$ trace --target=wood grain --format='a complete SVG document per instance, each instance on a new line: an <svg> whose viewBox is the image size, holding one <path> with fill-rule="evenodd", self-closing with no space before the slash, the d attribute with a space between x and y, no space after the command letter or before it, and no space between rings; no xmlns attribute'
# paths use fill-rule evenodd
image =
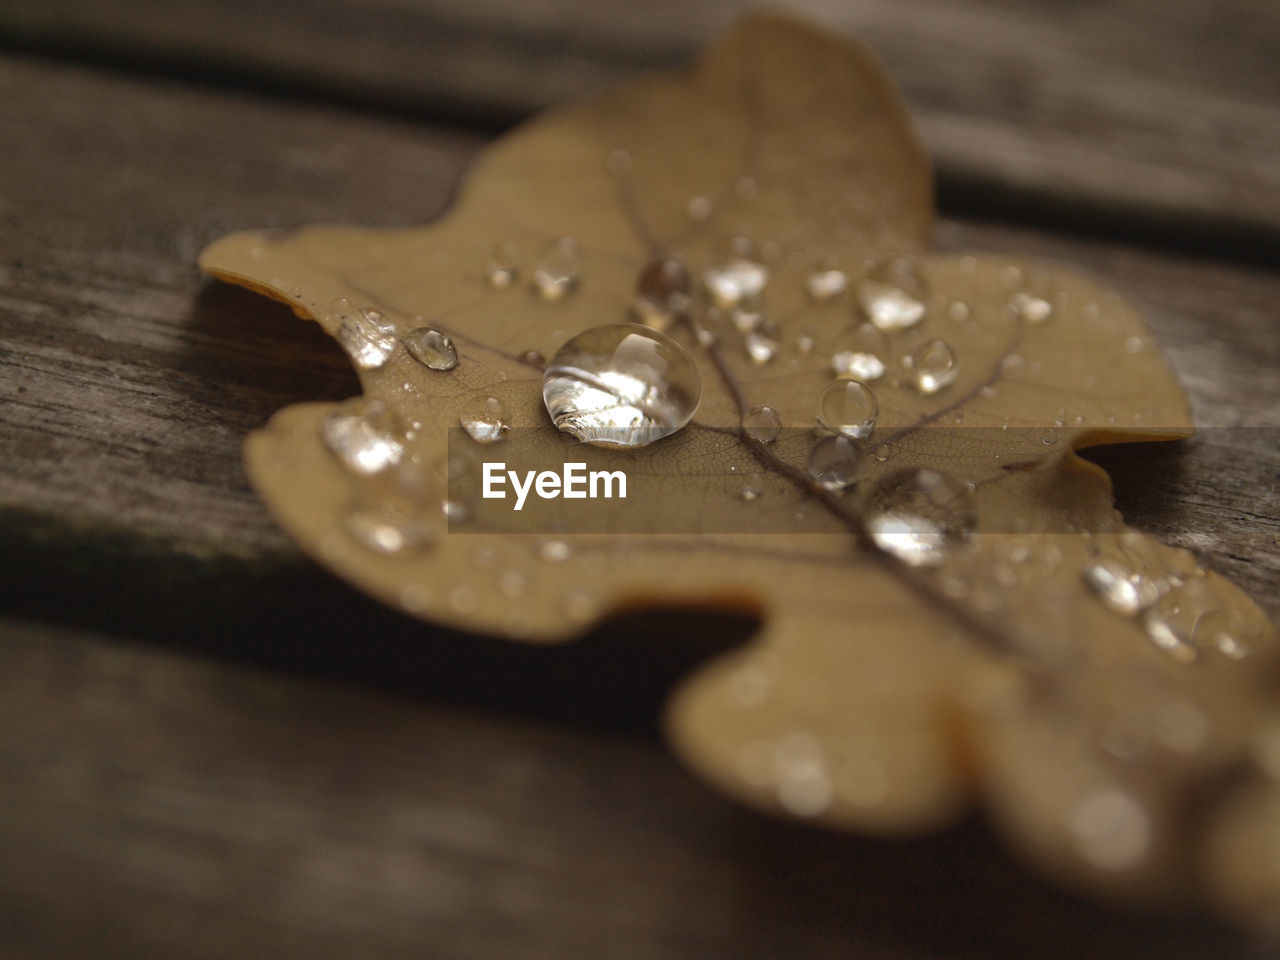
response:
<svg viewBox="0 0 1280 960"><path fill-rule="evenodd" d="M652 740L584 733L209 663L10 621L0 623L0 949L11 958L396 958L403 957L664 960L783 957L918 960L940 956L1121 960L1251 957L1247 941L1202 919L1122 915L1071 899L1039 885L999 854L977 824L918 841L876 841L821 833L739 809L693 783Z"/></svg>
<svg viewBox="0 0 1280 960"><path fill-rule="evenodd" d="M7 537L29 525L32 544L61 544L60 538L122 536L140 546L122 551L126 559L163 558L175 551L201 559L298 560L247 486L238 455L245 434L286 403L351 395L359 390L336 346L284 308L201 279L193 264L201 245L232 228L328 221L394 224L429 220L445 207L459 172L481 143L475 137L312 107L300 107L108 78L77 69L13 60L0 64L0 128L16 133L0 162L0 180L23 186L7 198L0 247L0 290L3 405L0 409L0 508L11 512ZM939 230L940 246L1029 252L1084 266L1147 306L1151 322L1184 377L1202 423L1220 428L1163 453L1107 454L1123 480L1121 494L1138 522L1217 558L1221 568L1275 608L1280 500L1275 484L1275 433L1280 424L1280 338L1273 317L1280 281L1270 273L988 225L948 221ZM66 560L50 545L52 575ZM40 120L40 138L16 136ZM50 535L47 519L57 518L61 533Z"/></svg>
<svg viewBox="0 0 1280 960"><path fill-rule="evenodd" d="M1141 0L1069 5L1050 0L802 1L791 5L853 31L882 56L903 90L940 169L944 198L972 211L998 193L1006 215L1059 219L1133 232L1135 219L1149 221L1140 235L1166 244L1230 244L1234 252L1275 263L1280 254L1280 120L1273 104L1280 82L1280 12L1266 0L1202 3ZM618 0L479 0L461 5L429 0L318 0L306 3L142 0L121 6L86 0L11 0L0 9L0 41L13 47L257 88L268 88L474 123L504 123L545 106L601 91L636 71L683 64L743 6L736 0L662 0L637 6Z"/></svg>

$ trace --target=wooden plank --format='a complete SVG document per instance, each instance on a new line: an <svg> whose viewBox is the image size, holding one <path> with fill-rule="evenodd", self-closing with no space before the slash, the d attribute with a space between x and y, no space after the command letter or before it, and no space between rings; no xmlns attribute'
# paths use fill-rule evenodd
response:
<svg viewBox="0 0 1280 960"><path fill-rule="evenodd" d="M1125 218L1155 219L1145 234L1178 244L1232 243L1234 252L1275 261L1280 253L1280 113L1274 106L1280 83L1280 11L1267 0L1229 0L1207 4L1138 0L1083 5L1044 0L801 1L796 6L859 34L882 56L903 89L942 174L943 197L973 211L995 190L1006 212L1025 217L1029 207L1075 221L1101 221L1113 229ZM682 64L742 7L736 0L660 0L640 6L619 0L484 0L450 5L426 0L319 0L307 3L261 4L243 0L196 0L178 5L159 0L107 6L88 0L11 0L0 9L0 41L9 46L243 85L266 86L427 115L501 123L542 107L601 91L638 70Z"/></svg>
<svg viewBox="0 0 1280 960"><path fill-rule="evenodd" d="M325 221L401 224L429 220L443 208L459 173L480 142L475 136L343 113L122 80L74 68L11 60L0 62L0 130L11 147L0 156L0 181L7 184L0 249L0 505L5 549L27 558L6 584L12 601L33 615L56 614L57 596L39 585L76 574L109 626L153 631L181 616L177 579L219 576L232 591L268 581L292 591L299 560L247 486L238 457L243 436L288 402L350 395L358 389L337 349L312 326L258 297L202 281L193 264L200 246L231 228ZM1025 251L1083 265L1147 306L1151 323L1180 370L1204 423L1248 429L1212 432L1169 450L1110 453L1108 463L1120 475L1122 503L1137 522L1215 557L1215 563L1277 611L1279 501L1274 482L1280 348L1274 317L1280 279L1268 272L982 224L947 221L938 230L942 247ZM127 573L147 597L153 604L132 604L119 585ZM115 565L82 562L88 545ZM277 564L272 582L259 565ZM226 613L208 612L224 627Z"/></svg>
<svg viewBox="0 0 1280 960"><path fill-rule="evenodd" d="M597 735L276 676L0 620L0 949L6 957L40 960L115 957L182 958L528 958L654 960L803 957L911 960L938 957L1146 960L1174 956L1233 960L1256 956L1241 938L1202 919L1117 914L1046 889L999 853L977 824L919 841L878 841L822 833L739 809L694 782L650 739Z"/></svg>

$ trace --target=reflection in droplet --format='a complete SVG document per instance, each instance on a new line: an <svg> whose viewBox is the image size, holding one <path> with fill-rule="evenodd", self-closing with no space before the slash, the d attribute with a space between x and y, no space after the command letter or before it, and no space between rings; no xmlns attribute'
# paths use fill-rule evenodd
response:
<svg viewBox="0 0 1280 960"><path fill-rule="evenodd" d="M725 248L714 256L704 273L703 279L708 292L716 304L723 308L731 308L743 300L758 296L767 284L769 273L754 242L743 236L734 236L728 243Z"/></svg>
<svg viewBox="0 0 1280 960"><path fill-rule="evenodd" d="M905 257L891 257L876 264L861 278L857 290L858 301L865 315L881 330L889 332L911 327L924 317L927 287L914 261Z"/></svg>
<svg viewBox="0 0 1280 960"><path fill-rule="evenodd" d="M912 369L915 385L920 392L928 395L938 392L955 381L958 373L954 351L946 341L939 339L933 339L922 345L912 356Z"/></svg>
<svg viewBox="0 0 1280 960"><path fill-rule="evenodd" d="M534 266L531 281L533 289L545 300L557 301L562 299L575 289L579 282L581 271L580 255L576 241L569 237L559 237L549 243L542 251Z"/></svg>
<svg viewBox="0 0 1280 960"><path fill-rule="evenodd" d="M489 285L495 289L505 289L511 287L518 278L519 266L519 251L515 244L509 241L504 241L495 246L486 265L485 275Z"/></svg>
<svg viewBox="0 0 1280 960"><path fill-rule="evenodd" d="M833 432L854 438L865 438L873 431L879 410L877 400L871 389L865 384L856 380L837 380L828 385L820 396L817 408L817 421Z"/></svg>
<svg viewBox="0 0 1280 960"><path fill-rule="evenodd" d="M676 341L658 331L636 324L617 324L592 328L567 341L553 356L543 376L543 397L546 408L557 428L584 442L616 446L641 446L670 435L685 426L695 414L701 394L701 380L693 359Z"/></svg>
<svg viewBox="0 0 1280 960"><path fill-rule="evenodd" d="M658 259L648 264L638 275L634 308L640 322L663 330L675 319L685 314L688 310L693 288L692 277L683 262L675 259Z"/></svg>
<svg viewBox="0 0 1280 960"><path fill-rule="evenodd" d="M864 323L842 334L834 344L831 358L832 370L838 376L850 376L858 380L867 381L878 379L884 375L885 367L882 357L886 355L888 343L886 336L874 324Z"/></svg>
<svg viewBox="0 0 1280 960"><path fill-rule="evenodd" d="M754 407L745 413L742 420L742 426L747 435L760 443L772 443L780 433L781 421L779 414L774 408L766 405Z"/></svg>
<svg viewBox="0 0 1280 960"><path fill-rule="evenodd" d="M433 328L424 326L416 328L405 335L402 339L410 355L431 370L440 371L448 371L457 366L458 358L456 349L450 337L446 334Z"/></svg>
<svg viewBox="0 0 1280 960"><path fill-rule="evenodd" d="M806 277L805 286L808 294L815 302L822 303L832 300L841 295L847 287L847 277L843 271L836 269L823 269L813 271Z"/></svg>
<svg viewBox="0 0 1280 960"><path fill-rule="evenodd" d="M500 441L510 429L507 410L501 400L492 396L475 396L465 404L459 415L459 423L471 439L481 444L490 444Z"/></svg>
<svg viewBox="0 0 1280 960"><path fill-rule="evenodd" d="M954 547L965 540L977 524L971 485L950 475L928 469L916 469L890 475L878 484L864 507L867 529L877 546L912 566L934 565L943 562Z"/></svg>
<svg viewBox="0 0 1280 960"><path fill-rule="evenodd" d="M321 438L326 447L346 468L359 475L373 475L399 462L405 453L403 425L393 411L384 402L358 397L342 404L321 423Z"/></svg>
<svg viewBox="0 0 1280 960"><path fill-rule="evenodd" d="M371 309L341 313L337 334L337 339L356 365L362 369L375 369L384 365L394 349L396 340L394 326L384 321L381 314ZM347 301L343 300L338 303L350 307Z"/></svg>
<svg viewBox="0 0 1280 960"><path fill-rule="evenodd" d="M854 441L843 435L831 435L818 440L810 450L807 467L809 475L817 484L830 491L837 492L847 489L859 480L865 469L865 460L862 450Z"/></svg>

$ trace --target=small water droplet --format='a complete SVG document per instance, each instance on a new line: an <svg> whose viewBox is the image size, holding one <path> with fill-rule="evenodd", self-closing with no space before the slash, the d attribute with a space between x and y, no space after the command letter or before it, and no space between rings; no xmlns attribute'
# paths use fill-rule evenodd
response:
<svg viewBox="0 0 1280 960"><path fill-rule="evenodd" d="M534 266L531 281L534 291L546 301L560 301L576 288L580 280L581 262L577 243L570 237L558 237L545 246Z"/></svg>
<svg viewBox="0 0 1280 960"><path fill-rule="evenodd" d="M1158 577L1150 576L1117 558L1100 557L1088 564L1082 571L1082 577L1086 585L1107 608L1120 615L1130 617L1135 616L1156 601L1164 590L1164 585Z"/></svg>
<svg viewBox="0 0 1280 960"><path fill-rule="evenodd" d="M763 366L775 358L780 348L779 343L758 330L745 335L744 342L746 354L753 364L757 366Z"/></svg>
<svg viewBox="0 0 1280 960"><path fill-rule="evenodd" d="M920 392L927 395L934 394L954 382L958 373L954 351L946 341L939 339L933 339L922 345L912 356L912 366L915 385Z"/></svg>
<svg viewBox="0 0 1280 960"><path fill-rule="evenodd" d="M804 817L816 816L828 807L834 798L834 791L828 771L826 759L821 746L816 737L809 733L797 732L783 737L777 743L774 753L777 779L776 788L778 800L785 809L794 815Z"/></svg>
<svg viewBox="0 0 1280 960"><path fill-rule="evenodd" d="M947 474L927 469L916 469L893 474L881 481L870 496L864 509L868 531L876 545L911 566L923 566L941 564L953 548L967 538L977 523L972 491L968 484Z"/></svg>
<svg viewBox="0 0 1280 960"><path fill-rule="evenodd" d="M541 369L546 367L546 358L542 353L536 350L528 350L519 355L519 359L524 363Z"/></svg>
<svg viewBox="0 0 1280 960"><path fill-rule="evenodd" d="M877 380L885 374L885 366L882 358L887 352L888 342L886 337L874 324L864 323L842 333L833 346L831 362L833 372L838 376L849 376L862 381Z"/></svg>
<svg viewBox="0 0 1280 960"><path fill-rule="evenodd" d="M759 189L757 182L753 178L744 176L739 178L735 183L735 193L739 199L746 200L754 199L758 195Z"/></svg>
<svg viewBox="0 0 1280 960"><path fill-rule="evenodd" d="M837 380L828 385L820 396L817 409L817 420L821 425L838 434L853 438L864 438L872 433L878 413L878 401L869 386L857 380Z"/></svg>
<svg viewBox="0 0 1280 960"><path fill-rule="evenodd" d="M732 308L730 312L731 321L736 329L744 335L761 329L765 322L763 308L757 299L743 302Z"/></svg>
<svg viewBox="0 0 1280 960"><path fill-rule="evenodd" d="M705 286L715 303L722 308L731 308L743 300L758 297L767 284L769 272L755 243L745 236L738 235L732 238L725 247L712 258L703 276Z"/></svg>
<svg viewBox="0 0 1280 960"><path fill-rule="evenodd" d="M628 176L633 170L633 161L629 152L624 149L618 148L610 151L606 159L606 168L613 176Z"/></svg>
<svg viewBox="0 0 1280 960"><path fill-rule="evenodd" d="M771 407L766 405L753 407L743 416L742 426L747 435L760 443L772 443L780 433L781 425L781 420L777 411Z"/></svg>
<svg viewBox="0 0 1280 960"><path fill-rule="evenodd" d="M751 484L746 484L740 488L738 494L741 499L747 502L753 502L761 497L763 492L758 486Z"/></svg>
<svg viewBox="0 0 1280 960"><path fill-rule="evenodd" d="M962 301L952 301L948 306L947 311L948 317L955 322L962 322L968 320L971 316L971 307Z"/></svg>
<svg viewBox="0 0 1280 960"><path fill-rule="evenodd" d="M457 351L450 337L442 332L430 327L425 326L412 329L402 339L410 355L430 369L436 371L448 371L456 367L458 362Z"/></svg>
<svg viewBox="0 0 1280 960"><path fill-rule="evenodd" d="M874 452L875 459L880 463L887 462L891 455L891 450L890 446L886 444L882 444L877 447Z"/></svg>
<svg viewBox="0 0 1280 960"><path fill-rule="evenodd" d="M1135 867L1146 857L1151 841L1150 820L1142 806L1129 794L1117 788L1107 787L1095 790L1083 798L1072 814L1069 825L1075 839L1077 850L1083 859L1101 869L1120 872Z"/></svg>
<svg viewBox="0 0 1280 960"><path fill-rule="evenodd" d="M802 331L796 336L795 343L795 347L798 353L802 355L807 355L811 353L816 345L816 338L811 330L806 329Z"/></svg>
<svg viewBox="0 0 1280 960"><path fill-rule="evenodd" d="M459 423L472 440L481 444L491 444L502 440L510 428L506 407L498 398L491 396L473 397L467 402L459 415Z"/></svg>
<svg viewBox="0 0 1280 960"><path fill-rule="evenodd" d="M505 596L512 599L519 598L527 592L528 584L528 578L522 571L515 569L510 569L502 572L498 580L498 589Z"/></svg>
<svg viewBox="0 0 1280 960"><path fill-rule="evenodd" d="M1146 342L1141 336L1129 336L1125 342L1125 348L1128 353L1135 354L1143 352L1146 347Z"/></svg>
<svg viewBox="0 0 1280 960"><path fill-rule="evenodd" d="M381 401L362 398L356 398L343 403L321 423L321 438L327 448L346 468L359 475L373 475L397 463L405 456L404 431L400 420L390 408Z"/></svg>
<svg viewBox="0 0 1280 960"><path fill-rule="evenodd" d="M892 257L875 263L860 280L857 291L858 301L864 313L879 329L887 332L904 329L915 325L924 317L927 287L914 261L905 257Z"/></svg>
<svg viewBox="0 0 1280 960"><path fill-rule="evenodd" d="M371 309L350 312L350 303L344 299L334 303L344 307L337 332L337 339L356 365L362 369L377 369L385 364L393 351L396 343L394 326L384 322L380 313Z"/></svg>
<svg viewBox="0 0 1280 960"><path fill-rule="evenodd" d="M518 278L519 270L519 251L516 245L508 240L496 245L491 252L485 270L485 275L489 285L495 289L506 289L512 286Z"/></svg>
<svg viewBox="0 0 1280 960"><path fill-rule="evenodd" d="M571 620L577 622L584 622L595 615L598 605L597 596L592 592L583 588L575 588L567 590L562 598L562 607L566 616Z"/></svg>
<svg viewBox="0 0 1280 960"><path fill-rule="evenodd" d="M710 198L704 195L694 195L688 202L686 211L689 219L696 221L703 221L709 218L712 212L713 204Z"/></svg>
<svg viewBox="0 0 1280 960"><path fill-rule="evenodd" d="M392 468L381 472L367 481L343 510L342 521L347 534L367 549L387 555L402 555L421 549L433 541L439 519L436 509L438 496L429 476L421 466L404 460Z"/></svg>
<svg viewBox="0 0 1280 960"><path fill-rule="evenodd" d="M807 467L809 475L815 482L829 491L838 492L846 489L858 481L864 472L865 460L862 450L854 441L843 435L832 435L820 439L810 450Z"/></svg>
<svg viewBox="0 0 1280 960"><path fill-rule="evenodd" d="M572 557L572 549L568 543L562 540L548 540L543 543L539 549L539 556L544 561L552 563L564 563Z"/></svg>
<svg viewBox="0 0 1280 960"><path fill-rule="evenodd" d="M667 335L640 325L620 324L592 328L567 341L552 358L543 376L543 401L556 427L581 441L612 446L642 446L674 433L691 421L700 400L701 382L696 365L685 349Z"/></svg>
<svg viewBox="0 0 1280 960"><path fill-rule="evenodd" d="M677 259L659 259L648 264L638 275L636 286L635 312L640 322L664 330L675 319L687 313L690 303L693 287L692 277L684 264Z"/></svg>
<svg viewBox="0 0 1280 960"><path fill-rule="evenodd" d="M1010 305L1017 315L1023 322L1034 325L1045 323L1051 318L1053 311L1052 304L1046 299L1024 292L1018 292L1010 299Z"/></svg>
<svg viewBox="0 0 1280 960"><path fill-rule="evenodd" d="M846 289L848 282L846 274L838 269L818 269L808 274L805 281L805 288L810 298L819 303L828 302L840 296Z"/></svg>

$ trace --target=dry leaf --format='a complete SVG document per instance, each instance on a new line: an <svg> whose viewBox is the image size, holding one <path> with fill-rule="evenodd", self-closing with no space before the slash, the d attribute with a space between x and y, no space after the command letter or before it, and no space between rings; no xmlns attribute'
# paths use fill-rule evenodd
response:
<svg viewBox="0 0 1280 960"><path fill-rule="evenodd" d="M1275 680L1276 630L1244 595L1188 556L1123 527L1105 474L1073 453L1088 444L1189 436L1187 403L1142 320L1122 298L1079 275L1012 258L926 255L931 173L894 90L875 61L853 43L773 14L744 19L690 72L638 82L601 102L545 114L492 146L477 162L451 215L426 229L382 230L330 227L228 236L203 253L204 270L289 303L349 349L368 398L343 408L314 403L281 410L245 447L250 476L280 522L313 557L381 600L432 621L539 642L567 640L612 611L657 603L758 610L764 625L750 646L710 663L675 692L668 721L675 748L700 774L748 804L836 826L869 831L916 831L945 825L980 796L1011 843L1051 872L1087 886L1147 897L1186 893L1199 882L1198 835L1208 839L1216 894L1243 910L1275 903L1277 862L1252 880L1231 859L1250 811L1217 821L1210 783L1234 770L1275 809L1276 786L1250 758ZM675 258L696 276L735 254L764 292L732 308L732 271L716 271L690 300L640 312L686 347L702 375L695 421L666 439L630 450L579 445L554 428L541 400L542 359L580 331L633 318L637 277L658 259ZM626 473L635 495L626 502L531 501L526 512L473 496L480 460L559 465L570 459ZM880 408L871 434L838 451L831 469L863 472L852 488L835 493L810 478L816 406L838 363L868 379ZM769 443L741 430L744 412L761 404L776 410L782 431ZM903 528L927 508L948 535L935 542ZM458 433L459 417L495 441L482 445ZM756 239L760 249L723 253L738 235ZM861 387L853 390L840 417L856 420Z"/></svg>

